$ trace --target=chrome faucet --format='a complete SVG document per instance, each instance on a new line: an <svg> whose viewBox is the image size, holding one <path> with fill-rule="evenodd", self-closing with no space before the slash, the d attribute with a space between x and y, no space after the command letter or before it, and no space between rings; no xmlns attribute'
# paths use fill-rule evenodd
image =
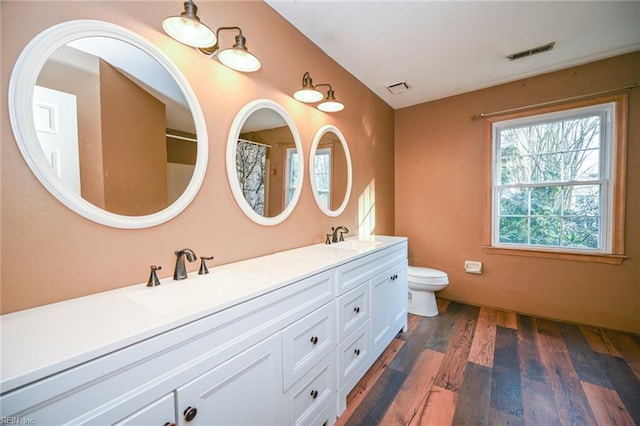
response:
<svg viewBox="0 0 640 426"><path fill-rule="evenodd" d="M181 280L187 278L187 274L185 266L185 262L184 258L185 254L189 262L192 262L196 260L196 254L190 249L186 248L175 252L177 257L176 262L173 278L175 280Z"/></svg>
<svg viewBox="0 0 640 426"><path fill-rule="evenodd" d="M332 236L331 241L334 243L341 241L344 241L344 237L343 235L344 233L348 233L349 231L346 227L342 226L337 226L339 227L333 227L331 228L332 232ZM339 236L338 238L338 234L339 232Z"/></svg>

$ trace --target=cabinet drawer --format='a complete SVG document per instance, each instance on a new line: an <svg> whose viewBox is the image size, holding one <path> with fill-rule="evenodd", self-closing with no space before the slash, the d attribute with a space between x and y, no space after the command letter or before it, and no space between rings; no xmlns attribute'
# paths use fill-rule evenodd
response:
<svg viewBox="0 0 640 426"><path fill-rule="evenodd" d="M337 320L338 326L338 342L342 341L356 329L370 319L370 287L367 283L361 285L338 298L338 306L337 304L338 314Z"/></svg>
<svg viewBox="0 0 640 426"><path fill-rule="evenodd" d="M312 426L332 426L336 423L337 415L337 409L336 404L332 401L318 414L316 418L305 424Z"/></svg>
<svg viewBox="0 0 640 426"><path fill-rule="evenodd" d="M317 364L298 382L287 392L290 404L290 408L294 425L309 425L328 405L335 407L335 397L336 393L335 384L335 348L323 359Z"/></svg>
<svg viewBox="0 0 640 426"><path fill-rule="evenodd" d="M335 331L335 303L329 303L283 330L283 363L284 368L283 387L285 391L311 368L315 364L334 348L336 344Z"/></svg>
<svg viewBox="0 0 640 426"><path fill-rule="evenodd" d="M338 346L338 387L339 389L352 378L353 374L359 371L361 366L365 365L368 361L370 353L370 337L369 322L365 322L356 332L351 335L343 342Z"/></svg>
<svg viewBox="0 0 640 426"><path fill-rule="evenodd" d="M389 247L344 264L337 268L336 294L341 295L367 281L399 261L407 260L407 241Z"/></svg>

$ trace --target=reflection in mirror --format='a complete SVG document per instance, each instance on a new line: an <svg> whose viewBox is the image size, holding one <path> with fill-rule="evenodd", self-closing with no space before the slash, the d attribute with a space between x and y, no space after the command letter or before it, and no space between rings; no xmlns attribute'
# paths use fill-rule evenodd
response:
<svg viewBox="0 0 640 426"><path fill-rule="evenodd" d="M158 212L174 202L184 191L192 176L196 161L195 126L186 100L177 84L161 64L136 47L120 40L104 37L86 37L70 42L56 50L45 62L38 76L34 93L34 119L39 142L54 171L70 189L95 206L117 214L137 216Z"/></svg>
<svg viewBox="0 0 640 426"><path fill-rule="evenodd" d="M40 182L59 200L74 211L98 223L121 228L143 228L163 223L181 212L195 196L204 177L207 161L207 139L202 112L190 86L172 62L153 45L138 35L122 27L101 21L79 20L61 23L42 32L27 45L16 62L9 84L9 109L12 127L21 153Z"/></svg>
<svg viewBox="0 0 640 426"><path fill-rule="evenodd" d="M258 100L247 105L238 114L230 132L227 150L227 162L230 184L239 205L251 219L259 223L269 225L279 223L290 214L297 201L301 189L302 163L300 159L300 146L299 137L292 121L284 109L274 102L266 100Z"/></svg>
<svg viewBox="0 0 640 426"><path fill-rule="evenodd" d="M319 207L325 214L335 217L342 213L346 207L350 195L352 175L350 155L346 141L340 131L333 126L327 125L318 130L314 138L310 154L310 179L314 197Z"/></svg>

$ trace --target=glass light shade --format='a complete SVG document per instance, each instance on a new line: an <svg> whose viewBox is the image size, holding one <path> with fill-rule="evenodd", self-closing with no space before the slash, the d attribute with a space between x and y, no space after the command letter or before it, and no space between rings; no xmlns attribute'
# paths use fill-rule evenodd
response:
<svg viewBox="0 0 640 426"><path fill-rule="evenodd" d="M162 24L164 31L174 39L184 44L189 46L202 48L211 46L216 44L217 40L214 32L208 27L197 20L192 18L181 16L172 16L165 19Z"/></svg>
<svg viewBox="0 0 640 426"><path fill-rule="evenodd" d="M295 92L293 96L296 100L307 103L314 103L319 101L323 99L324 95L320 92L312 87L311 88L303 87L303 88Z"/></svg>
<svg viewBox="0 0 640 426"><path fill-rule="evenodd" d="M336 112L340 111L344 109L344 105L334 99L332 100L326 100L318 105L317 108L322 111L327 112Z"/></svg>
<svg viewBox="0 0 640 426"><path fill-rule="evenodd" d="M218 59L226 66L237 71L244 72L251 72L256 71L261 68L261 64L257 57L248 52L246 49L234 48L231 48L220 51L218 54Z"/></svg>

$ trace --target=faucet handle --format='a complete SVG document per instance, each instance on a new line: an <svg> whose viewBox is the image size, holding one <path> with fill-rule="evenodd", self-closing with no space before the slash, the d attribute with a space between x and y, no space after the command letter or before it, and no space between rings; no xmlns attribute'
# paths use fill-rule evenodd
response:
<svg viewBox="0 0 640 426"><path fill-rule="evenodd" d="M148 279L147 287L154 287L160 285L160 282L157 276L156 271L162 269L162 267L157 265L150 265L150 269L151 269L149 280Z"/></svg>
<svg viewBox="0 0 640 426"><path fill-rule="evenodd" d="M203 256L200 257L201 261L200 268L198 274L202 275L210 273L208 269L205 261L214 259L214 257L213 256L209 257L201 257Z"/></svg>
<svg viewBox="0 0 640 426"><path fill-rule="evenodd" d="M331 239L332 235L333 234L329 233L327 234L326 235L325 244L328 245L332 244L331 243Z"/></svg>

